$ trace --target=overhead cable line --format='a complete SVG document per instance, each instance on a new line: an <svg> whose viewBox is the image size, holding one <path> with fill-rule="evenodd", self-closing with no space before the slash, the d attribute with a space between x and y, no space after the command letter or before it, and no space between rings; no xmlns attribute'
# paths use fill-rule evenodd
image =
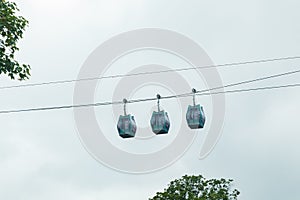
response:
<svg viewBox="0 0 300 200"><path fill-rule="evenodd" d="M142 72L127 74L122 74L112 75L97 77L90 77L79 79L62 80L45 82L35 83L23 84L19 85L5 86L0 87L0 90L16 88L29 87L48 85L52 85L69 83L85 81L89 81L105 79L110 79L128 77L146 75L174 72L179 72L193 70L198 69L219 68L224 67L237 66L251 64L255 64L271 62L300 59L300 56L291 56L289 57L284 57L267 59L239 62L227 63L223 64L211 65L195 67L182 68L163 70L154 71Z"/></svg>
<svg viewBox="0 0 300 200"><path fill-rule="evenodd" d="M246 92L248 91L267 90L294 87L299 87L300 83L287 85L272 86L255 88L241 89L225 91L223 91L209 92L216 90L229 87L260 81L268 79L271 79L283 76L294 74L300 72L300 70L294 70L296 71L292 71L274 75L262 77L245 81L243 81L235 83L227 84L228 85L198 91L195 93L199 96L206 95L211 95L231 93ZM86 104L70 105L59 106L47 107L31 108L27 109L7 110L0 111L0 114L16 113L25 112L35 111L54 110L65 109L85 107L93 107L109 105L123 104L125 102L121 101L114 101L110 102L103 102ZM160 99L167 99L187 97L195 94L193 93L187 93L183 94L166 96L161 96ZM127 103L133 103L158 100L156 99L158 98L146 98L142 99L138 99L128 100Z"/></svg>
<svg viewBox="0 0 300 200"><path fill-rule="evenodd" d="M95 107L108 105L119 104L123 104L123 101L119 101L117 102L107 102L88 104L71 105L61 106L48 107L32 108L28 109L10 110L6 110L0 111L0 115L1 114L17 113L24 112L36 111L55 110L66 109L84 107ZM300 83L298 83L296 84L283 85L273 86L262 87L252 88L240 89L224 91L217 92L213 92L201 93L195 95L202 96L214 95L223 94L238 93L254 91L270 90L274 89L287 88L291 88L300 87Z"/></svg>
<svg viewBox="0 0 300 200"><path fill-rule="evenodd" d="M249 88L241 89L231 90L216 92L206 93L202 93L196 95L202 96L213 95L223 94L238 93L245 92L256 91L269 90L276 89L287 88L300 87L300 83L295 84L282 85L274 86L261 87L253 88Z"/></svg>
<svg viewBox="0 0 300 200"><path fill-rule="evenodd" d="M253 79L248 80L234 83L229 84L212 88L201 90L196 92L196 94L202 94L200 93L211 91L225 88L232 87L245 84L261 81L269 79L278 78L278 77L290 75L295 74L300 72L300 70L293 70L295 71L291 71L277 74ZM184 97L194 95L192 94L194 93L190 92L188 93L187 93L176 95L162 96L161 99L165 99L176 98ZM157 99L155 98L145 98L147 99L143 99L129 100L128 103L133 103L145 101L152 101Z"/></svg>

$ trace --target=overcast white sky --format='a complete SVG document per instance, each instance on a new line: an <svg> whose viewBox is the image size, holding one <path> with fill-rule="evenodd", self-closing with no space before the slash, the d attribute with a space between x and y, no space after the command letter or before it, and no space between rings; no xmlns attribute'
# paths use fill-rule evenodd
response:
<svg viewBox="0 0 300 200"><path fill-rule="evenodd" d="M0 133L0 199L15 200L29 199L34 200L66 200L127 199L136 200L147 199L165 187L169 181L185 174L201 174L208 178L218 178L222 177L235 179L235 187L242 192L240 199L249 200L281 199L298 200L300 196L298 189L300 177L300 139L299 130L300 89L284 89L279 90L240 94L230 94L226 96L226 118L222 136L213 152L204 160L198 160L199 148L204 138L201 134L186 154L172 166L153 174L139 175L122 174L106 167L97 162L85 151L76 133L72 110L53 111L0 115L1 128ZM186 2L175 0L171 1L145 0L30 0L24 1L16 0L22 13L30 22L23 40L19 44L18 60L31 64L32 68L32 76L29 83L76 78L81 66L89 54L100 44L116 34L138 28L153 27L173 30L188 36L201 45L216 64L270 58L300 55L300 35L299 12L300 2L295 0L277 1L258 0L246 1L231 0L227 1L205 1L193 0ZM0 110L46 106L72 104L74 84L5 90L0 91L1 101ZM224 84L292 70L299 69L300 60L295 60L219 70ZM250 85L249 87L295 83L299 82L300 74ZM0 86L20 84L2 76L0 80ZM146 51L143 58L150 62Z"/></svg>

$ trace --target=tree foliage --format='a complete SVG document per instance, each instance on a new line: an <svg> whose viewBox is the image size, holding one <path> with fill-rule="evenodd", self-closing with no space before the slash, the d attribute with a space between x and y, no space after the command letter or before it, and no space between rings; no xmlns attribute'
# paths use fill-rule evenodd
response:
<svg viewBox="0 0 300 200"><path fill-rule="evenodd" d="M6 74L12 79L18 78L19 80L23 80L29 78L30 74L30 66L25 64L21 64L15 60L15 54L19 49L17 45L18 40L22 38L26 27L28 25L28 21L23 17L16 14L19 10L14 2L10 2L5 0L0 0L0 74Z"/></svg>
<svg viewBox="0 0 300 200"><path fill-rule="evenodd" d="M200 175L198 176L188 176L186 175L181 178L172 181L169 185L163 192L159 192L153 197L148 200L236 200L240 192L236 189L231 189L233 180L219 179L221 180L215 179L211 179L209 180Z"/></svg>

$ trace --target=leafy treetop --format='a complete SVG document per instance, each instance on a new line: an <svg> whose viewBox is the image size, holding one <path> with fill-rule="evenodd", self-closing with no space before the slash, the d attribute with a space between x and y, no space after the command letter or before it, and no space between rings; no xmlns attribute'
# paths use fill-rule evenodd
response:
<svg viewBox="0 0 300 200"><path fill-rule="evenodd" d="M215 179L211 179L209 180L200 175L198 176L190 176L184 175L182 178L172 181L166 189L162 192L158 192L154 197L148 200L236 200L240 192L236 189L232 189L232 179L227 180L222 178L221 180Z"/></svg>
<svg viewBox="0 0 300 200"><path fill-rule="evenodd" d="M17 46L18 40L22 38L26 27L28 25L28 21L23 17L16 14L19 10L17 7L16 3L4 0L0 0L0 74L6 74L12 79L18 78L20 80L28 79L30 75L30 66L25 64L21 64L15 60L15 52L19 50Z"/></svg>

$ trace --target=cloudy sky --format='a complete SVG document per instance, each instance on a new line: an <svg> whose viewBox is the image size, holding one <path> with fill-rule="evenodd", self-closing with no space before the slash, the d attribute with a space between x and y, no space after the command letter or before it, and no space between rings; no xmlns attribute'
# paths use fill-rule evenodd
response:
<svg viewBox="0 0 300 200"><path fill-rule="evenodd" d="M0 115L1 128L0 133L0 199L15 200L29 199L34 200L71 199L75 200L118 199L140 200L149 198L167 186L168 182L185 174L201 174L208 178L233 178L235 186L242 192L240 198L245 200L264 199L282 200L283 199L296 200L300 198L298 187L300 176L300 147L299 125L300 95L299 88L226 95L226 116L221 138L211 154L203 160L198 159L199 151L207 130L200 132L190 149L173 165L155 173L139 175L126 174L110 169L96 161L83 147L77 134L72 110L47 111ZM135 0L56 0L24 1L16 0L22 13L30 22L23 40L19 42L20 50L17 56L20 61L31 64L32 76L27 83L33 83L57 80L76 79L82 65L92 51L105 41L120 33L140 28L152 27L172 30L187 36L197 42L206 52L215 64L300 55L299 1L294 0L280 1L257 0L247 1L230 0L225 2L192 0L188 2L177 1ZM60 85L22 88L0 91L1 99L0 110L73 104L74 83ZM294 60L218 69L224 84L299 69L300 60ZM125 66L122 70L135 66L154 62L177 67L189 67L177 58L170 58L162 52L145 51L125 58L109 72L113 74L120 73L119 65ZM255 87L299 83L300 74L252 84L247 87ZM150 102L148 110L131 108L141 118L140 126L147 126L147 116L143 118L143 112L149 114L152 108ZM0 82L1 86L21 84L5 77L1 77ZM116 82L106 82L96 88L98 93L101 89L114 88ZM211 114L210 99L199 98L207 108L207 117ZM116 144L122 145L120 141L111 136L110 140ZM134 151L140 151L125 144L121 147ZM106 107L104 111L98 110L110 116L112 111ZM104 129L107 130L116 122L110 121ZM151 91L158 89L152 86L143 91ZM170 115L178 110L169 107ZM110 100L108 98L95 95L102 100ZM145 92L141 92L135 96L145 96ZM110 134L117 134L115 128ZM166 145L162 141L159 145Z"/></svg>

